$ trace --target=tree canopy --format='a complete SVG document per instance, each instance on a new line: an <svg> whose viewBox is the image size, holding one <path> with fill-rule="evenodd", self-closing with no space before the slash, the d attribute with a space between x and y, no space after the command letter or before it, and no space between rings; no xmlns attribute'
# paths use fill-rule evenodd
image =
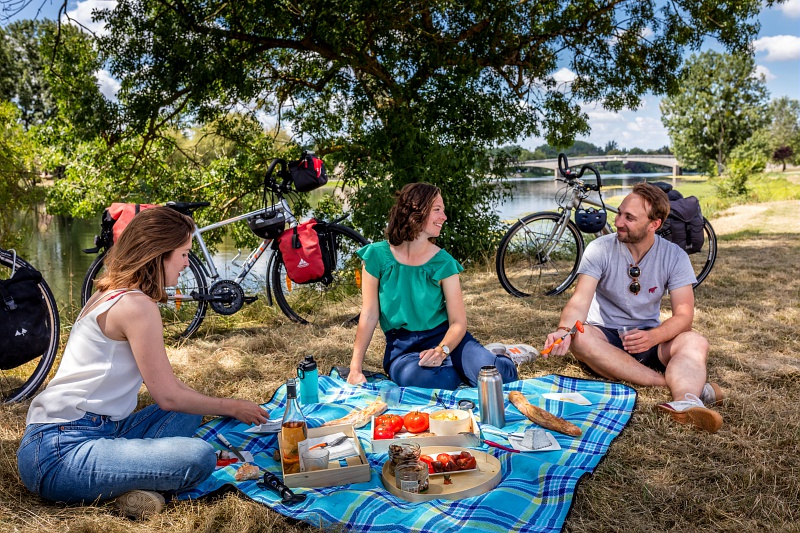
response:
<svg viewBox="0 0 800 533"><path fill-rule="evenodd" d="M704 36L713 35L727 47L744 48L758 29L753 19L762 4L756 0L721 6L715 1L678 0L671 2L613 0L599 3L594 0L519 2L515 0L453 2L440 0L316 0L281 2L202 0L120 0L115 9L100 15L108 31L100 39L111 72L120 82L120 126L127 132L155 136L158 129L188 121L208 122L234 109L266 114L289 123L300 144L313 145L330 163L343 165L345 180L359 185L351 198L356 220L371 238L380 236L394 191L410 181L427 180L441 186L452 213L444 237L447 246L461 259L491 251L491 228L498 228L490 204L503 192L490 182L503 179L503 161L488 162L490 148L526 136L542 136L555 146L569 145L576 134L588 133L587 116L578 108L581 101L599 101L608 110L637 106L644 92L662 93L675 88L684 48L699 46ZM564 65L576 76L567 84L557 82L553 74Z"/></svg>
<svg viewBox="0 0 800 533"><path fill-rule="evenodd" d="M697 56L693 55L689 58L677 93L662 100L661 106L663 122L668 131L675 154L683 166L708 169L709 163L714 162L718 173L722 172L733 149L747 141L753 134L766 124L768 94L763 77L756 76L754 59L750 56L741 54L732 55L708 51Z"/></svg>

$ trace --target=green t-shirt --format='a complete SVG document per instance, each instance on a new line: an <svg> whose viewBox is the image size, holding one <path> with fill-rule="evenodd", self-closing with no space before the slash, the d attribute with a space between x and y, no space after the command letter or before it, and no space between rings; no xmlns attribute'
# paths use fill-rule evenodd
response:
<svg viewBox="0 0 800 533"><path fill-rule="evenodd" d="M367 272L379 280L380 325L384 332L394 329L402 328L411 331L423 331L431 329L448 320L443 290L440 281L464 270L462 265L443 249L425 264L417 266L404 265L396 260L390 249L388 240L367 245L356 253L363 260Z"/></svg>

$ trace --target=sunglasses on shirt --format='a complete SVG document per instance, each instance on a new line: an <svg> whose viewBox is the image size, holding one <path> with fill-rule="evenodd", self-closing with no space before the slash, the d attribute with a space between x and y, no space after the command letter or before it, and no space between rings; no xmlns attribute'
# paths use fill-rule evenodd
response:
<svg viewBox="0 0 800 533"><path fill-rule="evenodd" d="M633 279L629 287L629 291L637 296L641 289L641 286L638 280L641 274L640 268L635 265L631 265L628 272L629 276Z"/></svg>

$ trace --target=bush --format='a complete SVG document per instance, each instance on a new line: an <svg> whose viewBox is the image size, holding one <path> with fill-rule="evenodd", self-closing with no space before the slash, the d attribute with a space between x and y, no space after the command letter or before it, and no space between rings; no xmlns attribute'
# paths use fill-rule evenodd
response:
<svg viewBox="0 0 800 533"><path fill-rule="evenodd" d="M715 184L716 195L722 198L728 198L746 196L749 191L747 184L748 179L753 175L758 173L764 170L766 162L763 158L757 157L742 157L740 158L732 158L729 164L721 176L717 180Z"/></svg>

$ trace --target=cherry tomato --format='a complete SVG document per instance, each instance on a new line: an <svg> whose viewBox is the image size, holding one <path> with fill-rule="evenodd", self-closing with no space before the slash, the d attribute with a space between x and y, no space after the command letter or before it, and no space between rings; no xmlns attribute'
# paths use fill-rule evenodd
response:
<svg viewBox="0 0 800 533"><path fill-rule="evenodd" d="M419 460L427 464L428 465L429 473L435 473L435 470L433 464L434 460L431 456L427 455L424 455L420 456Z"/></svg>
<svg viewBox="0 0 800 533"><path fill-rule="evenodd" d="M392 427L394 432L396 433L401 431L404 425L403 418L398 415L394 414L385 414L379 416L375 418L375 423L377 426L382 425L388 425Z"/></svg>
<svg viewBox="0 0 800 533"><path fill-rule="evenodd" d="M413 411L405 415L403 421L407 430L412 433L420 433L429 429L429 417L428 413Z"/></svg>
<svg viewBox="0 0 800 533"><path fill-rule="evenodd" d="M374 440L389 439L393 439L395 433L391 425L378 425L374 431Z"/></svg>

